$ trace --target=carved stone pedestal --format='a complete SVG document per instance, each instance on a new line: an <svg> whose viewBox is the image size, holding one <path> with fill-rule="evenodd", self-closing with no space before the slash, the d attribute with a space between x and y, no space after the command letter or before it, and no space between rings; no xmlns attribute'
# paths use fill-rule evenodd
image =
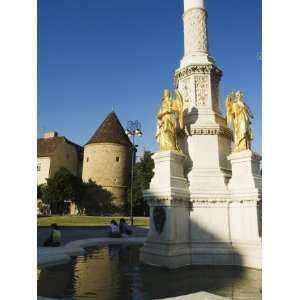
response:
<svg viewBox="0 0 300 300"><path fill-rule="evenodd" d="M260 172L260 166L261 156L254 152L250 150L244 150L244 151L232 153L232 154L228 156L228 160L231 162L232 168L232 176L229 182L228 187L233 197L238 197L239 199L244 196L247 200L251 194L253 196L261 199L262 178Z"/></svg>
<svg viewBox="0 0 300 300"><path fill-rule="evenodd" d="M189 197L188 184L183 172L185 156L183 154L173 151L167 151L154 154L153 157L155 163L154 176L150 185L150 189L144 192L144 197L147 201L150 208L150 228L147 240L141 252L141 260L143 263L165 267L172 269L184 266L190 264L189 243Z"/></svg>
<svg viewBox="0 0 300 300"><path fill-rule="evenodd" d="M242 265L245 266L255 268L261 268L261 189L262 181L260 171L260 164L261 156L249 150L245 150L237 153L233 153L227 158L231 161L232 167L232 177L229 182L228 187L231 197L231 203L229 208L230 230L231 240L237 251L242 259Z"/></svg>

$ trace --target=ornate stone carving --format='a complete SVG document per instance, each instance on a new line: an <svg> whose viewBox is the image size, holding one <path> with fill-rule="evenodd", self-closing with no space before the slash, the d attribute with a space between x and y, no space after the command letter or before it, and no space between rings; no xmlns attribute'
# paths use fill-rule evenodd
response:
<svg viewBox="0 0 300 300"><path fill-rule="evenodd" d="M232 136L232 131L228 128L224 127L220 127L218 128L191 128L190 133L192 135L220 135L228 137L231 139L232 139L233 135Z"/></svg>
<svg viewBox="0 0 300 300"><path fill-rule="evenodd" d="M195 76L195 88L196 102L196 106L200 106L207 105L208 99L209 81L209 75L202 75L198 76Z"/></svg>
<svg viewBox="0 0 300 300"><path fill-rule="evenodd" d="M233 203L249 207L258 207L258 209L261 205L261 201L260 200L252 199L236 200L229 198L227 199L218 199L214 200L210 199L211 200L197 199L193 199L192 202L192 207L201 207L212 208L219 207L217 208L224 207L230 207Z"/></svg>
<svg viewBox="0 0 300 300"><path fill-rule="evenodd" d="M176 207L189 207L190 203L188 200L188 198L176 197L158 197L154 196L152 197L145 197L145 198L150 205L153 206L158 206L171 207L169 206Z"/></svg>
<svg viewBox="0 0 300 300"><path fill-rule="evenodd" d="M215 66L211 65L196 65L192 66L189 66L182 69L176 71L175 76L175 84L177 87L179 80L180 80L187 77L196 74L194 75L203 74L211 74L212 72L212 75L220 80L220 79L222 75L222 71Z"/></svg>
<svg viewBox="0 0 300 300"><path fill-rule="evenodd" d="M189 105L187 104L192 102L192 95L191 90L192 86L191 82L191 78L186 78L186 79L179 81L178 85L178 89L182 96L184 101L183 103L184 105L184 109Z"/></svg>
<svg viewBox="0 0 300 300"><path fill-rule="evenodd" d="M203 9L195 8L187 11L184 16L184 25L185 47L185 56L196 52L208 53L208 46L207 23L207 12Z"/></svg>

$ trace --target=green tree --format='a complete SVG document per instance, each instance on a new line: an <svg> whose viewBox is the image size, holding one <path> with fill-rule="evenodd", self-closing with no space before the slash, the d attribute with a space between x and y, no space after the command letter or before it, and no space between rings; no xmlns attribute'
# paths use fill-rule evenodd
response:
<svg viewBox="0 0 300 300"><path fill-rule="evenodd" d="M103 188L102 186L98 185L93 181L89 179L89 182L83 182L81 186L81 191L80 191L78 200L76 204L79 210L84 211L88 215L110 215L118 212L118 208L113 204L113 196L111 192Z"/></svg>
<svg viewBox="0 0 300 300"><path fill-rule="evenodd" d="M37 199L42 199L43 197L44 189L45 191L46 184L39 184L41 185L37 185Z"/></svg>
<svg viewBox="0 0 300 300"><path fill-rule="evenodd" d="M69 172L66 168L62 167L55 174L52 178L47 178L47 184L43 190L43 201L50 205L51 211L54 214L60 214L64 212L66 207L65 200L74 200L80 198L81 186L82 182L81 179Z"/></svg>
<svg viewBox="0 0 300 300"><path fill-rule="evenodd" d="M135 215L149 215L149 210L147 205L143 198L143 191L148 189L152 178L154 174L153 170L154 168L154 162L152 158L151 159L152 154L150 151L146 151L140 161L135 164L134 169L133 193L133 209ZM128 199L130 200L130 188L129 191L129 195ZM129 203L127 203L127 208L130 208Z"/></svg>
<svg viewBox="0 0 300 300"><path fill-rule="evenodd" d="M47 179L47 184L42 186L38 186L38 194L42 196L43 203L50 205L51 213L54 214L58 214L67 213L68 204L66 200L74 202L78 210L79 214L97 215L101 214L104 215L113 213L116 209L112 203L113 198L111 193L92 181L87 182L83 182L81 178L79 178L71 173L65 168L60 168L52 178Z"/></svg>

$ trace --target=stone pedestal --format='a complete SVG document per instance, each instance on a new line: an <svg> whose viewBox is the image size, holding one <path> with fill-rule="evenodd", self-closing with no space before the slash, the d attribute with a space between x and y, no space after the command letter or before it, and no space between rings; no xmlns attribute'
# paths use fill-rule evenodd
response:
<svg viewBox="0 0 300 300"><path fill-rule="evenodd" d="M261 198L262 180L260 172L260 164L261 156L249 150L233 153L227 158L230 160L232 167L232 177L229 182L228 187L231 197L231 202L229 208L230 232L232 244L242 259L242 265L245 266L255 268L261 268Z"/></svg>
<svg viewBox="0 0 300 300"><path fill-rule="evenodd" d="M185 156L178 152L170 151L154 153L153 158L155 163L154 176L150 185L150 189L144 192L144 197L147 201L150 208L150 228L147 240L141 252L141 260L143 263L165 267L172 269L184 266L190 264L189 243L189 197L188 184L183 171Z"/></svg>
<svg viewBox="0 0 300 300"><path fill-rule="evenodd" d="M230 149L229 145L230 145L228 137L223 136L220 130L213 130L203 133L200 131L195 131L192 135L187 138L188 148L188 153L190 160L190 170L187 175L189 182L189 188L192 202L201 200L205 201L214 199L218 199L222 201L228 197L227 183L231 175L230 163L227 161L226 157L229 153Z"/></svg>
<svg viewBox="0 0 300 300"><path fill-rule="evenodd" d="M229 182L228 187L232 196L240 198L244 196L247 200L251 195L255 198L261 198L262 180L260 170L260 166L261 156L257 154L250 150L247 150L239 152L235 152L228 156L228 160L231 162L232 170L232 176Z"/></svg>

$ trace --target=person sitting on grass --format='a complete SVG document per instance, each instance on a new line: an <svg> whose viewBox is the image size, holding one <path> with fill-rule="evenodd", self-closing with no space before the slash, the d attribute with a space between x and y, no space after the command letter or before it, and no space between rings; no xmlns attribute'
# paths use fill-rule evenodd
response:
<svg viewBox="0 0 300 300"><path fill-rule="evenodd" d="M116 224L118 223L114 220L111 221L110 232L110 237L115 238L120 238L121 236L118 224Z"/></svg>
<svg viewBox="0 0 300 300"><path fill-rule="evenodd" d="M52 230L50 235L48 239L44 242L44 246L49 247L56 247L60 246L61 242L61 232L58 228L57 224L56 223L52 223L51 226Z"/></svg>
<svg viewBox="0 0 300 300"><path fill-rule="evenodd" d="M124 218L121 218L120 221L119 230L120 228L120 233L123 235L130 235L132 234L132 230L129 227Z"/></svg>

